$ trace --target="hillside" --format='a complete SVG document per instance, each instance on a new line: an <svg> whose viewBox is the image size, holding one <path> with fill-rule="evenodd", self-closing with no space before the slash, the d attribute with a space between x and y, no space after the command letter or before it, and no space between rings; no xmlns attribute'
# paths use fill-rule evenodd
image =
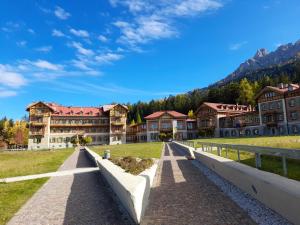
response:
<svg viewBox="0 0 300 225"><path fill-rule="evenodd" d="M262 73L260 71L267 71L271 72L270 76L274 75L274 72L278 73L281 68L285 69L289 67L290 64L293 68L294 63L300 60L300 40L296 41L298 42L282 45L274 51L269 53L266 49L259 49L253 57L249 59L244 62L232 73L228 75L228 76L212 85L213 86L217 86L224 85L231 82L236 80L240 80L245 77L249 78L251 80L259 78L257 75ZM251 78L251 74L256 75L256 77L257 78ZM285 67L283 66L288 65Z"/></svg>
<svg viewBox="0 0 300 225"><path fill-rule="evenodd" d="M175 110L179 112L187 114L191 110L195 111L203 101L212 102L233 103L248 104L253 104L255 101L254 96L264 87L268 85L276 85L282 82L285 83L300 83L300 41L295 42L297 43L291 44L283 45L273 52L269 53L264 49L258 50L254 57L241 64L236 70L225 78L205 88L192 90L187 93L174 96L170 96L163 99L156 100L152 100L149 102L138 102L134 104L128 104L129 110L128 119L129 121L136 120L137 116L143 117L158 110ZM241 96L242 88L240 88L240 81L245 78L248 80L252 90L253 94L250 101L242 102L240 96Z"/></svg>

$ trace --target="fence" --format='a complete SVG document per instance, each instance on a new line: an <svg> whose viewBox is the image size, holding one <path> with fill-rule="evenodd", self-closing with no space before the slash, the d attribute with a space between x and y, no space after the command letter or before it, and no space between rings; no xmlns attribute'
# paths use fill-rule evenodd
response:
<svg viewBox="0 0 300 225"><path fill-rule="evenodd" d="M282 164L283 172L284 176L287 176L287 158L300 160L300 150L280 148L265 147L259 146L242 145L230 144L223 144L204 142L197 142L197 143L189 141L181 141L182 144L190 146L190 147L201 146L200 149L203 151L207 152L211 152L215 149L217 150L217 154L218 156L222 156L222 151L225 150L225 157L228 158L228 151L231 150L236 151L237 155L238 161L240 161L240 151L250 152L255 154L255 162L256 168L261 168L261 155L267 155L281 157L282 159Z"/></svg>

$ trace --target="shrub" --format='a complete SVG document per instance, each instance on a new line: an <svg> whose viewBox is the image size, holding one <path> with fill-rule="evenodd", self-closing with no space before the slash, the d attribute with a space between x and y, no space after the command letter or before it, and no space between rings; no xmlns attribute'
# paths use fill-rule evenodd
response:
<svg viewBox="0 0 300 225"><path fill-rule="evenodd" d="M141 174L140 173L149 168L153 165L153 160L151 159L140 159L142 160L129 156L122 158L112 159L112 162L117 165L124 169L125 171L135 175Z"/></svg>

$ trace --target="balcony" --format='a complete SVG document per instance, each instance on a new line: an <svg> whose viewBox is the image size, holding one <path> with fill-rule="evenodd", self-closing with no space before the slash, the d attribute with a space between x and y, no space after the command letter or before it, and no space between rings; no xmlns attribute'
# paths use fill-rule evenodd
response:
<svg viewBox="0 0 300 225"><path fill-rule="evenodd" d="M125 123L121 121L113 121L112 120L111 125L117 126L121 126L125 125Z"/></svg>
<svg viewBox="0 0 300 225"><path fill-rule="evenodd" d="M96 124L91 123L87 123L83 124L83 123L78 124L74 123L70 124L71 123L51 123L51 127L87 127L102 126L109 126L109 124L105 124L95 123Z"/></svg>
<svg viewBox="0 0 300 225"><path fill-rule="evenodd" d="M30 130L29 135L34 136L43 136L44 135L44 131L31 131Z"/></svg>
<svg viewBox="0 0 300 225"><path fill-rule="evenodd" d="M46 126L47 124L47 122L39 121L30 121L30 125L35 126Z"/></svg>
<svg viewBox="0 0 300 225"><path fill-rule="evenodd" d="M112 130L111 133L116 134L120 134L125 133L125 130Z"/></svg>

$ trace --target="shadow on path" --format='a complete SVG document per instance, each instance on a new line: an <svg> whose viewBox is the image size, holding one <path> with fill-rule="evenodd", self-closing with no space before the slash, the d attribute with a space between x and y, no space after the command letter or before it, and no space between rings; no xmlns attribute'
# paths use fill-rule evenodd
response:
<svg viewBox="0 0 300 225"><path fill-rule="evenodd" d="M64 221L64 225L85 225L124 224L121 213L118 208L111 196L111 193L109 192L105 183L99 172L94 172L90 173L80 174L75 175L71 189L71 192L68 198L67 203ZM93 163L89 160L83 151L80 151L78 158L77 164L76 168L85 167L94 167Z"/></svg>
<svg viewBox="0 0 300 225"><path fill-rule="evenodd" d="M144 217L142 224L170 224L174 225L179 224L204 224L208 225L231 224L242 225L255 224L246 213L231 200L193 165L192 162L176 156L185 156L170 143L169 147L175 157L169 158L162 162L160 185L152 188L150 193L149 204ZM174 167L172 164L179 165ZM176 180L181 181L176 183Z"/></svg>

